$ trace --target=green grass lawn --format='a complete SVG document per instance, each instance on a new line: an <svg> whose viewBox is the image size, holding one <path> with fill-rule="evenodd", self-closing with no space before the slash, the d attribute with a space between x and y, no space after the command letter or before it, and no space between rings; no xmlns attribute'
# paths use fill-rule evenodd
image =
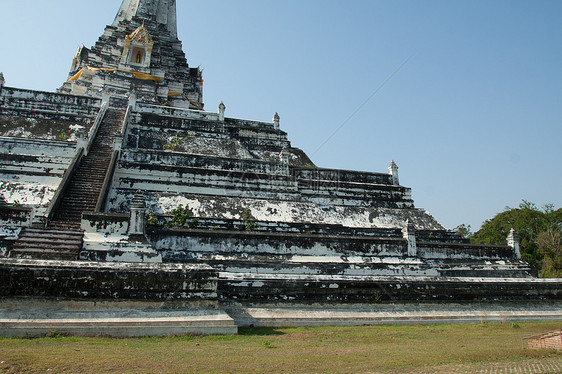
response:
<svg viewBox="0 0 562 374"><path fill-rule="evenodd" d="M237 336L192 336L121 339L65 337L48 337L37 339L0 339L0 373L64 373L181 373L200 372L223 373L233 372L256 373L281 372L291 373L322 372L346 373L427 372L449 372L463 368L468 372L490 365L501 363L521 364L530 361L554 361L562 363L562 353L554 351L529 350L523 347L521 339L526 336L561 328L560 323L544 323L443 325L397 325L345 327L290 328L258 328L242 329Z"/></svg>

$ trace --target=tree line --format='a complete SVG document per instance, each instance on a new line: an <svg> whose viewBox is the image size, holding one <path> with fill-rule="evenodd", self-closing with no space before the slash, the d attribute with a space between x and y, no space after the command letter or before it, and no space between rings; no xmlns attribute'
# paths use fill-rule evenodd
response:
<svg viewBox="0 0 562 374"><path fill-rule="evenodd" d="M491 219L486 220L478 231L472 234L470 225L461 225L454 229L460 235L471 240L472 244L506 245L506 239L512 227L520 236L522 259L538 270L541 277L562 277L562 208L555 210L554 204L548 204L539 209L534 203L523 200L517 208L506 207L505 210Z"/></svg>

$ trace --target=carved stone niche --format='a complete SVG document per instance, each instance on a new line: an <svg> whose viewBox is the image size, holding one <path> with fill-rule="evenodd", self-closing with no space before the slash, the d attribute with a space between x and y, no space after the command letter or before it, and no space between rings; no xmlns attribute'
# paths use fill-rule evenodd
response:
<svg viewBox="0 0 562 374"><path fill-rule="evenodd" d="M142 25L129 35L125 37L123 53L121 58L120 67L127 67L135 69L143 68L148 69L150 66L152 52L154 43L147 29Z"/></svg>

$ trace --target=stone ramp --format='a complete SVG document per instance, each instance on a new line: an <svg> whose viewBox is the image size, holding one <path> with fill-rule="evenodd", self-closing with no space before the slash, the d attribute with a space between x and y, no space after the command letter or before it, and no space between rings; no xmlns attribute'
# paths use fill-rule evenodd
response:
<svg viewBox="0 0 562 374"><path fill-rule="evenodd" d="M81 336L97 336L130 337L177 335L195 334L199 335L236 334L238 329L233 320L213 302L165 302L143 301L82 301L39 299L8 299L1 302L3 307L0 313L0 337L36 337L52 334L67 334Z"/></svg>
<svg viewBox="0 0 562 374"><path fill-rule="evenodd" d="M234 320L239 327L258 326L278 327L299 326L345 326L391 324L429 324L494 322L498 323L532 321L562 321L562 302L477 302L455 303L393 303L385 304L349 303L306 303L284 302L280 303L238 302L221 302L221 306Z"/></svg>

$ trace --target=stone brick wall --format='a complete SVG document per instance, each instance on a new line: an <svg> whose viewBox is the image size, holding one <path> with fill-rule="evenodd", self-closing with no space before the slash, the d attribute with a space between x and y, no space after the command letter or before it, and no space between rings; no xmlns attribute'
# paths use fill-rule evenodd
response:
<svg viewBox="0 0 562 374"><path fill-rule="evenodd" d="M334 276L305 276L299 277L256 275L238 279L234 276L223 279L219 282L219 295L226 300L299 301L315 302L328 301L359 302L371 303L375 309L378 303L405 301L419 302L428 301L478 301L482 302L498 300L562 300L562 283L559 279L547 280L537 280L527 279L523 280L505 279L454 278L414 277L356 277Z"/></svg>
<svg viewBox="0 0 562 374"><path fill-rule="evenodd" d="M5 297L21 296L32 297L110 299L172 300L177 299L187 300L192 299L217 299L217 274L213 269L204 265L156 264L76 262L19 260L9 259L0 259L0 296Z"/></svg>
<svg viewBox="0 0 562 374"><path fill-rule="evenodd" d="M4 87L0 96L0 113L13 113L18 110L21 114L27 114L34 117L54 115L59 118L63 119L84 120L89 117L94 117L97 113L101 105L101 100L99 99L80 96L61 94L48 92L29 90L8 87Z"/></svg>

